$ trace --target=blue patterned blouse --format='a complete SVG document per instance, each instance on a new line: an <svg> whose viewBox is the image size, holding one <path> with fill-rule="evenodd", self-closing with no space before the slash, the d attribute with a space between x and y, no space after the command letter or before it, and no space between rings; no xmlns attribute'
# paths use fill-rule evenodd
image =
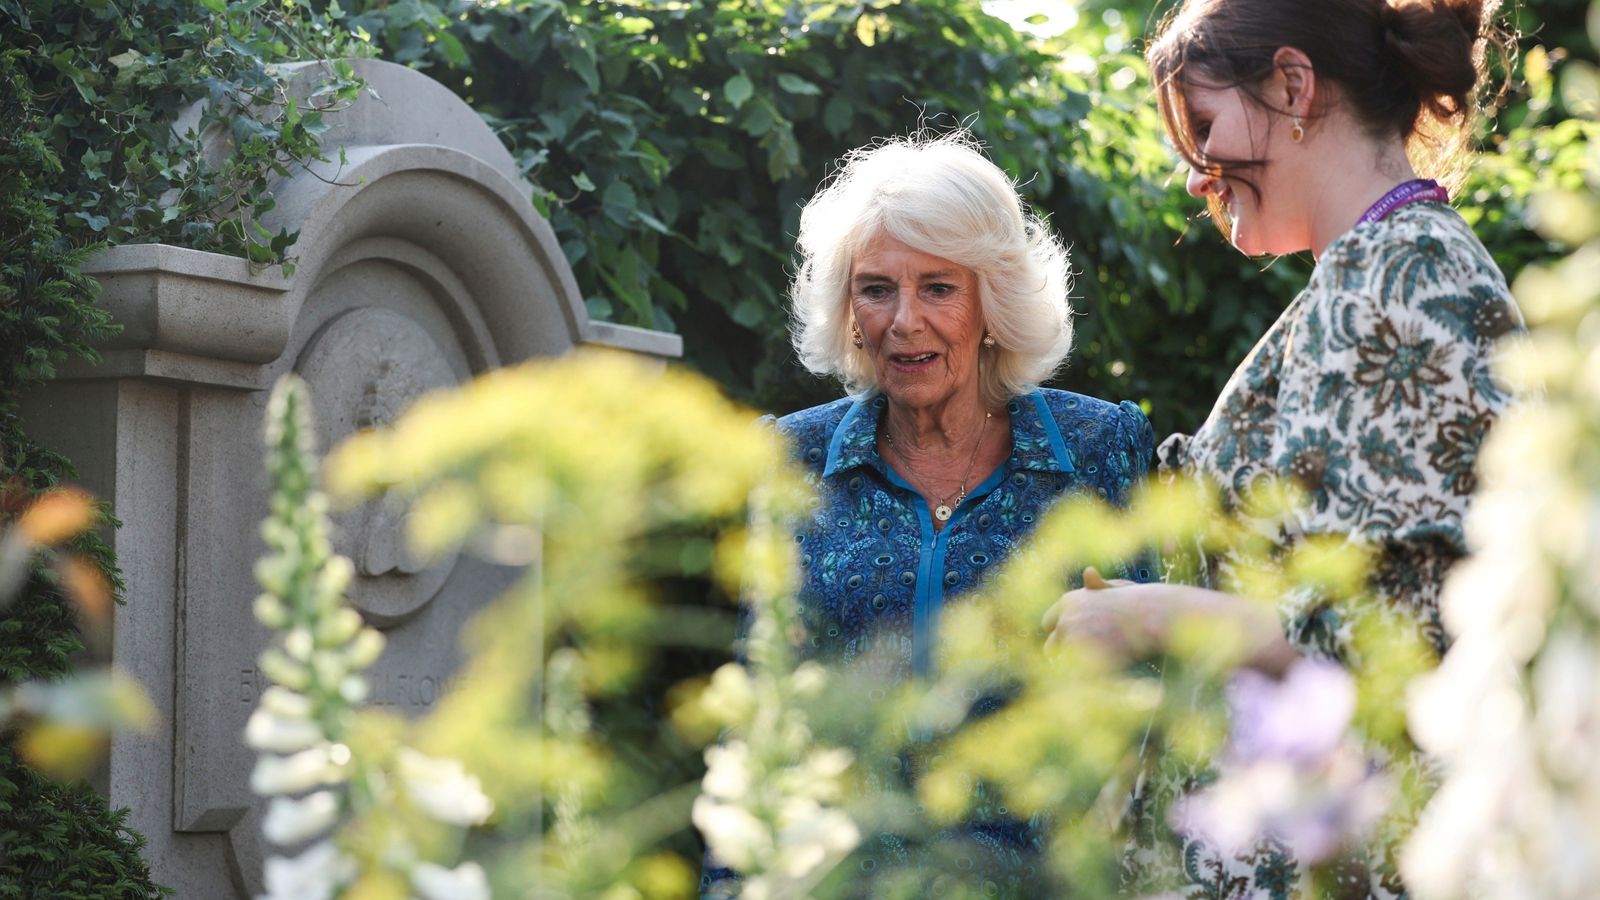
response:
<svg viewBox="0 0 1600 900"><path fill-rule="evenodd" d="M1153 432L1143 413L1131 402L1118 405L1064 391L1040 389L1009 402L1012 454L959 504L942 531L935 531L926 500L883 460L877 450L877 433L887 400L881 395L847 398L789 415L777 421L818 494L812 520L797 533L804 572L799 601L809 634L811 658L867 675L885 692L912 676L929 676L935 668L939 616L946 601L973 590L1017 548L1052 504L1066 492L1088 492L1120 505L1146 473L1153 454ZM1022 896L1033 869L1027 855L1038 847L1035 824L1001 819L970 822L960 830L978 858L966 867L974 891L994 887L1008 896ZM915 853L897 834L869 835L857 852L862 873L883 865L917 865ZM702 898L737 897L739 875L709 859L701 881ZM899 781L913 780L909 757L887 762ZM1140 580L1151 580L1145 569L1125 573Z"/></svg>
<svg viewBox="0 0 1600 900"><path fill-rule="evenodd" d="M947 599L971 591L1015 549L1055 500L1067 492L1089 492L1120 505L1131 487L1145 476L1153 453L1153 430L1138 407L1126 401L1119 405L1065 391L1041 388L1008 403L1013 450L1007 460L961 502L941 531L935 531L926 500L877 453L877 433L887 400L880 394L844 399L795 413L777 421L820 494L813 520L798 533L804 571L800 600L814 658L837 665L868 665L886 688L912 675L930 676L935 666L934 644L940 613Z"/></svg>

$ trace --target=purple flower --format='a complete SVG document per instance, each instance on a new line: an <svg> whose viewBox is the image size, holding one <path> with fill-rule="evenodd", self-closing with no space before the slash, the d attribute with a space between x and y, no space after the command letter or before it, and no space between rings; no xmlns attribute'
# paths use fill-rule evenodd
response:
<svg viewBox="0 0 1600 900"><path fill-rule="evenodd" d="M1226 760L1236 766L1268 760L1283 760L1302 766L1315 766L1340 747L1354 712L1356 696L1352 679L1336 664L1304 658L1292 665L1280 682L1249 668L1238 673L1225 690L1231 716L1231 734Z"/></svg>
<svg viewBox="0 0 1600 900"><path fill-rule="evenodd" d="M1232 718L1230 739L1217 780L1204 790L1182 798L1172 809L1171 820L1180 832L1201 837L1225 853L1238 853L1265 836L1285 845L1301 862L1314 865L1332 859L1344 845L1359 839L1383 813L1389 793L1389 783L1346 734L1357 701L1352 679L1335 664L1301 659L1278 682L1250 669L1235 675L1226 692Z"/></svg>

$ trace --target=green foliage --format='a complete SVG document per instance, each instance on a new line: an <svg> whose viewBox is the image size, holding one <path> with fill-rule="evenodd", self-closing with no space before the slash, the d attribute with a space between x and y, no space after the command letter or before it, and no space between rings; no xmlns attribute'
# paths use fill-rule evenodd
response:
<svg viewBox="0 0 1600 900"><path fill-rule="evenodd" d="M16 53L0 54L0 298L0 491L6 519L32 497L74 474L67 460L33 444L21 430L16 408L17 393L52 376L55 366L72 357L95 359L90 343L110 332L108 317L93 305L93 286L77 271L85 250L73 247L59 234L58 219L43 196L42 183L63 173L58 157L41 138L30 87L20 74ZM122 827L125 812L109 812L104 799L86 784L63 785L32 771L17 758L9 731L0 737L0 897L73 897L140 898L161 896L138 853L143 841ZM55 581L37 569L16 600L0 610L0 686L10 686L35 678L61 678L72 669L72 655L83 649L71 603ZM108 547L92 536L78 543L115 579Z"/></svg>
<svg viewBox="0 0 1600 900"><path fill-rule="evenodd" d="M39 99L40 111L33 133L61 161L39 179L39 196L54 213L63 236L72 244L163 242L238 255L260 262L283 261L295 234L268 231L256 220L274 205L268 180L322 156L317 136L327 129L323 112L354 97L361 86L345 64L329 66L324 83L305 104L288 102L282 90L284 63L359 55L364 46L325 17L295 4L209 0L142 0L82 3L47 0L27 3L0 2L0 39L24 88Z"/></svg>
<svg viewBox="0 0 1600 900"><path fill-rule="evenodd" d="M350 25L369 32L386 57L421 68L457 91L498 129L535 188L535 204L551 219L595 317L681 331L689 361L749 402L782 412L829 398L837 391L800 370L790 351L784 295L799 211L841 153L886 134L966 122L1073 247L1078 271L1079 346L1059 385L1145 404L1160 431L1190 429L1202 419L1232 368L1305 281L1310 260L1250 261L1225 246L1186 193L1150 100L1137 42L1158 4L1092 0L1066 35L1043 42L1020 35L969 0L834 2L569 2L534 0L384 3L348 3ZM1572 135L1550 133L1551 117L1524 117L1517 94L1496 122L1509 132L1486 161L1465 204L1510 271L1550 251L1528 228L1522 198L1549 162L1545 153ZM1549 0L1518 6L1524 25L1551 23L1539 37L1582 29L1578 4ZM1480 191L1492 171L1504 177Z"/></svg>
<svg viewBox="0 0 1600 900"><path fill-rule="evenodd" d="M10 747L0 745L0 899L49 898L63 900L147 900L167 895L153 884L140 855L144 839L125 828L126 809L108 813L104 799L87 784L65 786L41 776L18 761Z"/></svg>
<svg viewBox="0 0 1600 900"><path fill-rule="evenodd" d="M563 3L547 0L484 4L460 3L354 4L349 22L370 32L388 58L418 66L456 90L496 127L536 187L535 204L550 217L595 316L682 331L690 361L749 401L777 410L803 406L837 392L799 370L787 345L786 281L800 209L841 153L884 135L966 122L1075 248L1080 300L1080 359L1065 376L1069 386L1148 400L1166 424L1192 424L1192 410L1205 409L1232 364L1286 300L1297 277L1283 264L1261 278L1253 264L1230 255L1203 226L1179 240L1196 206L1169 177L1175 160L1164 147L1124 30L1090 21L1057 44L1040 44L985 14L975 0L904 3Z"/></svg>

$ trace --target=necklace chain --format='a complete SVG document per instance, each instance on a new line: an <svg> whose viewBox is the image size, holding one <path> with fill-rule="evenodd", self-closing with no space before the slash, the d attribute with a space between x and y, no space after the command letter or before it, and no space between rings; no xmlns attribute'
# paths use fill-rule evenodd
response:
<svg viewBox="0 0 1600 900"><path fill-rule="evenodd" d="M952 501L949 496L939 498L939 502L933 512L935 518L942 523L948 521L967 494L967 483L972 473L978 453L982 445L992 413L986 411L984 421L959 487ZM912 474L910 463L895 443L892 433L885 427L883 433L887 444L896 449L896 454L906 466L908 475ZM915 485L927 495L933 495L920 484Z"/></svg>

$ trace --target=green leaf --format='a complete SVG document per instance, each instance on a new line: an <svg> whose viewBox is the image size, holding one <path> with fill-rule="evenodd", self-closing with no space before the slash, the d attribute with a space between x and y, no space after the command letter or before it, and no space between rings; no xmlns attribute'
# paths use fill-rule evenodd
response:
<svg viewBox="0 0 1600 900"><path fill-rule="evenodd" d="M579 172L578 174L571 176L571 180L580 191L587 192L593 192L597 187L585 172Z"/></svg>
<svg viewBox="0 0 1600 900"><path fill-rule="evenodd" d="M844 133L849 127L853 117L854 111L849 101L843 95L834 95L824 107L822 118L824 127L836 137Z"/></svg>
<svg viewBox="0 0 1600 900"><path fill-rule="evenodd" d="M598 92L601 85L594 49L590 45L571 40L558 43L558 52L588 88L590 92Z"/></svg>
<svg viewBox="0 0 1600 900"><path fill-rule="evenodd" d="M739 325L753 329L760 325L766 317L767 311L764 305L754 299L746 298L737 303L731 313L731 318Z"/></svg>
<svg viewBox="0 0 1600 900"><path fill-rule="evenodd" d="M793 74L785 73L777 75L777 82L782 89L790 93L801 95L815 96L821 94L820 88L812 82Z"/></svg>
<svg viewBox="0 0 1600 900"><path fill-rule="evenodd" d="M201 0L202 4L208 9L215 13L221 14L226 12L227 8L227 4L226 0Z"/></svg>
<svg viewBox="0 0 1600 900"><path fill-rule="evenodd" d="M741 126L745 132L753 137L762 137L771 131L776 121L773 110L770 104L765 101L749 109L742 119Z"/></svg>
<svg viewBox="0 0 1600 900"><path fill-rule="evenodd" d="M602 195L602 207L607 217L617 224L625 226L631 224L637 211L637 196L632 187L624 181L615 181L606 188Z"/></svg>
<svg viewBox="0 0 1600 900"><path fill-rule="evenodd" d="M653 230L665 235L671 235L671 229L663 222L659 219L641 209L635 209L634 214L635 218L642 223Z"/></svg>
<svg viewBox="0 0 1600 900"><path fill-rule="evenodd" d="M92 231L97 232L103 232L109 224L109 220L106 216L96 215L85 212L74 212L71 217L80 219L85 222Z"/></svg>
<svg viewBox="0 0 1600 900"><path fill-rule="evenodd" d="M754 95L754 86L751 80L745 74L741 73L728 79L723 87L723 93L728 102L736 109L740 108Z"/></svg>

